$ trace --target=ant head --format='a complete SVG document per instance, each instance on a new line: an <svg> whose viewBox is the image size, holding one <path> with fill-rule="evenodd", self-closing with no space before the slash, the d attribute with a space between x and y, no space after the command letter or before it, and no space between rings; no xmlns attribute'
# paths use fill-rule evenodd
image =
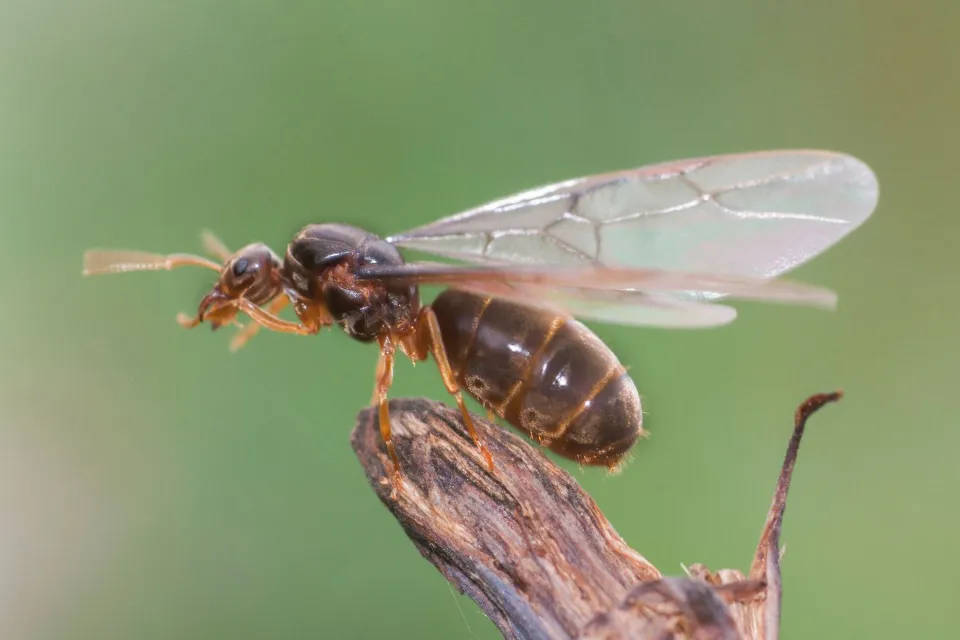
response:
<svg viewBox="0 0 960 640"><path fill-rule="evenodd" d="M234 321L240 298L247 300L258 306L265 304L281 294L283 287L281 279L281 260L263 243L251 244L232 254L211 234L207 233L204 237L204 242L209 252L222 260L222 265L202 257L185 254L164 255L133 251L91 250L84 254L84 274L88 275L137 271L169 270L183 266L200 266L219 272L218 281L211 291L201 300L196 318L179 315L178 320L184 327L193 327L207 321L214 329Z"/></svg>
<svg viewBox="0 0 960 640"><path fill-rule="evenodd" d="M246 246L229 257L221 268L219 280L210 293L205 296L200 303L196 323L207 321L215 329L225 324L232 322L237 312L236 301L241 298L248 300L258 306L265 304L273 299L282 292L282 284L280 276L281 264L280 259L263 243L255 243Z"/></svg>

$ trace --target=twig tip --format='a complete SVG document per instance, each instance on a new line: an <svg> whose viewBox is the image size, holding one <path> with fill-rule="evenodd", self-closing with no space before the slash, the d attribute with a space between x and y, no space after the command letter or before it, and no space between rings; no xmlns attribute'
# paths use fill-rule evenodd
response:
<svg viewBox="0 0 960 640"><path fill-rule="evenodd" d="M798 427L810 417L814 413L827 404L836 402L842 399L846 393L842 390L838 390L831 392L815 394L806 399L796 410L795 418L795 422Z"/></svg>

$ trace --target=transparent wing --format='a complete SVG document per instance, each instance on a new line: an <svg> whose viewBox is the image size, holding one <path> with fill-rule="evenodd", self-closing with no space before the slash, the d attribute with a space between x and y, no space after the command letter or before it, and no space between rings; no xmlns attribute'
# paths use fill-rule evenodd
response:
<svg viewBox="0 0 960 640"><path fill-rule="evenodd" d="M737 315L736 309L725 305L681 299L676 296L655 292L594 290L580 288L568 289L553 289L530 285L510 285L486 282L473 282L457 286L484 295L492 295L513 300L519 303L540 307L582 319L622 325L695 329L724 325L733 321Z"/></svg>
<svg viewBox="0 0 960 640"><path fill-rule="evenodd" d="M401 265L369 265L358 268L355 273L357 280L387 283L446 284L488 295L493 295L587 319L623 324L691 328L725 324L737 317L734 309L694 298L708 292L714 296L731 296L735 298L827 307L835 305L836 296L828 290L786 280L775 280L708 274L696 274L624 267L532 265L450 265L430 263L409 263Z"/></svg>
<svg viewBox="0 0 960 640"><path fill-rule="evenodd" d="M359 267L353 272L358 281L377 281L382 283L441 284L461 286L489 283L500 285L523 284L547 289L597 291L682 293L701 292L744 299L832 307L836 304L836 295L829 290L788 280L769 280L739 276L729 276L713 274L698 274L651 269L624 267L600 267L588 265L573 267L549 265L449 265L430 263L409 263L400 265L368 265Z"/></svg>
<svg viewBox="0 0 960 640"><path fill-rule="evenodd" d="M507 197L389 238L395 245L471 262L622 266L767 279L778 275L820 254L862 223L873 212L879 195L876 177L868 166L851 156L825 151L791 150L719 156L678 161L560 182Z"/></svg>

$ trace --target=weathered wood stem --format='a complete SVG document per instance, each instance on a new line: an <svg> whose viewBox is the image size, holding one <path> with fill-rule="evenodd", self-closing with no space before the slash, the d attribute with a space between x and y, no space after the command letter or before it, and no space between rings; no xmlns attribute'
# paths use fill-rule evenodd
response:
<svg viewBox="0 0 960 640"><path fill-rule="evenodd" d="M420 551L456 587L475 601L508 639L601 640L648 638L759 638L776 640L779 622L780 580L778 557L780 528L790 476L806 418L823 404L840 398L838 393L813 396L798 409L794 433L749 578L734 569L715 572L694 564L686 577L666 578L647 560L623 541L596 505L569 474L552 463L536 446L502 428L475 417L475 423L498 465L491 475L455 409L426 399L400 399L390 402L394 439L403 474L403 491L392 492L389 459L380 437L376 410L362 411L350 440L375 492Z"/></svg>

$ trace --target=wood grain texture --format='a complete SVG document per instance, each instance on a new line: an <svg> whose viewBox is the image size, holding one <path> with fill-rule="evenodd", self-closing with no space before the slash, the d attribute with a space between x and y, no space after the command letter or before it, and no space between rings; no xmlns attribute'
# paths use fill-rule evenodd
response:
<svg viewBox="0 0 960 640"><path fill-rule="evenodd" d="M390 402L393 436L403 475L403 490L395 495L390 479L390 462L380 436L376 410L362 411L350 441L373 489L425 558L437 567L450 583L474 600L508 639L539 640L631 640L681 638L703 640L776 639L779 625L780 576L778 559L779 533L789 481L806 418L823 404L836 400L840 394L826 394L809 399L797 414L794 432L749 578L737 570L712 571L700 564L690 566L687 577L665 577L639 553L630 548L571 476L551 462L533 443L474 415L475 426L492 453L497 468L491 475L455 408L425 399L397 399Z"/></svg>
<svg viewBox="0 0 960 640"><path fill-rule="evenodd" d="M378 496L392 512L416 546L455 586L475 600L508 638L574 638L596 612L616 608L633 585L661 577L655 566L627 546L590 498L573 479L528 442L498 426L474 417L476 426L493 455L498 470L490 474L463 425L458 411L424 399L398 399L389 403L394 437L404 479L403 491L392 500L386 453L381 440L374 410L363 411L351 442Z"/></svg>

